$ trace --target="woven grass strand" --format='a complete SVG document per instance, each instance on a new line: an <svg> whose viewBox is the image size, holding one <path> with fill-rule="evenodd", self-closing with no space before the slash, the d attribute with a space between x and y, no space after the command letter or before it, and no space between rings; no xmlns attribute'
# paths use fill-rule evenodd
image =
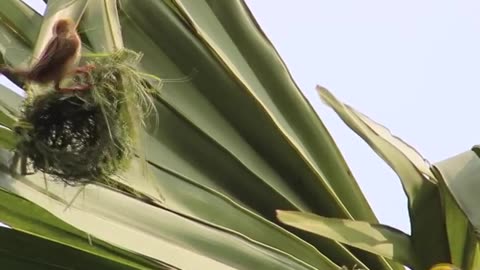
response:
<svg viewBox="0 0 480 270"><path fill-rule="evenodd" d="M20 138L16 151L27 157L31 162L34 169L51 175L70 184L75 184L93 181L107 182L110 176L126 169L135 153L135 148L138 144L139 136L138 132L144 123L144 119L155 110L154 102L152 97L158 90L151 87L152 83L146 83L146 75L136 71L141 55L128 50L121 50L111 54L88 57L87 63L96 66L89 74L94 87L87 91L81 91L70 93L61 93L51 90L38 94L32 94L24 101L23 116L19 121L16 131Z"/></svg>

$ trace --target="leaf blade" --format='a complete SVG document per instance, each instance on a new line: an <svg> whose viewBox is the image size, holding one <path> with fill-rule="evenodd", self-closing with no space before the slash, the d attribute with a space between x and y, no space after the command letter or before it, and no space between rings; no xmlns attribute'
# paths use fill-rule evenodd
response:
<svg viewBox="0 0 480 270"><path fill-rule="evenodd" d="M353 246L396 261L413 268L417 267L417 260L414 254L409 236L397 230L387 226L372 224L365 222L339 219L327 218L307 213L294 212L290 211L277 211L278 218L284 223L331 239L349 245Z"/></svg>

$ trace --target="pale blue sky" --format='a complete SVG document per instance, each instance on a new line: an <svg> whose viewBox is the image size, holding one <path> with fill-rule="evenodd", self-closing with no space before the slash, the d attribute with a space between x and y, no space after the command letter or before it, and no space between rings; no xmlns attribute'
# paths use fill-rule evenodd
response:
<svg viewBox="0 0 480 270"><path fill-rule="evenodd" d="M467 150L479 142L480 128L477 123L478 115L477 102L480 96L480 1L411 0L397 1L364 0L360 1L332 1L316 0L276 1L272 8L272 1L246 0L260 24L279 52L302 90L314 106L335 138L380 221L408 232L409 228L406 200L396 175L322 103L316 95L314 85L319 84L328 88L338 97L374 119L390 128L392 132L412 145L431 161L436 162Z"/></svg>
<svg viewBox="0 0 480 270"><path fill-rule="evenodd" d="M246 0L260 25L269 37L286 63L299 86L313 105L335 138L380 221L408 232L409 228L406 200L396 175L319 100L314 89L316 83L326 87L339 98L391 129L393 133L410 143L428 159L435 162L467 150L478 141L480 128L477 122L476 103L480 96L480 1L412 0L394 1L367 0L359 1L289 0L280 1ZM41 9L44 4L41 0L28 1Z"/></svg>

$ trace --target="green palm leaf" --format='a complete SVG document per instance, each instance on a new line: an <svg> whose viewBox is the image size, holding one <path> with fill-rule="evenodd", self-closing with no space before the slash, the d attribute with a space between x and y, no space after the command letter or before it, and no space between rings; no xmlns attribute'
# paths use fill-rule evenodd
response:
<svg viewBox="0 0 480 270"><path fill-rule="evenodd" d="M338 101L328 92L322 92L324 99L354 131L360 135L399 175L409 200L413 235L409 236L390 228L375 225L377 220L328 131L292 79L280 57L263 33L243 1L185 0L98 0L48 1L45 15L39 15L19 0L5 0L0 11L0 53L2 62L14 66L26 65L37 58L51 37L51 27L58 18L69 17L78 22L83 44L83 61L125 48L142 53L143 57L138 71L162 79L155 100L155 114L146 119L147 127L140 131L141 137L134 162L128 171L112 177L113 187L91 182L84 186L66 186L46 175L12 175L8 168L12 155L7 151L15 147L16 137L14 130L23 97L4 87L0 87L0 146L2 150L0 181L0 220L14 229L0 229L2 239L20 238L32 248L21 252L18 245L2 245L3 260L11 265L10 269L57 267L72 268L79 262L114 269L339 269L343 266L374 270L403 268L399 263L425 270L435 263L450 261L468 270L477 265L477 243L470 230L475 215L463 215L467 206L452 189L443 168L432 174L430 166L415 150L370 119ZM66 255L58 258L41 251L35 259L30 260L37 249L54 249ZM389 245L377 242L363 243L367 237L381 233ZM346 233L347 228L366 228L362 235ZM282 221L299 229L281 223L275 214L278 209L285 210ZM23 86L19 78L11 78L18 86Z"/></svg>

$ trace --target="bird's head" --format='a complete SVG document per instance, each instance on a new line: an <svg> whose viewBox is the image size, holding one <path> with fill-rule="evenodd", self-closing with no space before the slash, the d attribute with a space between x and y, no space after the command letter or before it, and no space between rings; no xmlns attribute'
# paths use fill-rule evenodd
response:
<svg viewBox="0 0 480 270"><path fill-rule="evenodd" d="M64 18L66 19L60 19L55 22L53 29L53 33L56 35L64 35L69 33L72 31L74 31L76 26L74 21L73 20L69 18Z"/></svg>

